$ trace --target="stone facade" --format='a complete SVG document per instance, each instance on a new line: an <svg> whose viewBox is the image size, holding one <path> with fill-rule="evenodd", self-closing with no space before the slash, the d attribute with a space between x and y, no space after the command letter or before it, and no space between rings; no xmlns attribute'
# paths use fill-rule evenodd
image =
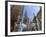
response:
<svg viewBox="0 0 46 37"><path fill-rule="evenodd" d="M17 24L19 21L19 17L21 14L23 7L24 6L16 5L11 5L11 31L16 31L17 27L15 27L19 24Z"/></svg>
<svg viewBox="0 0 46 37"><path fill-rule="evenodd" d="M33 21L33 23L36 25L33 25L37 28L34 30L38 30L36 31L41 30L42 26L42 17L41 6L40 9L37 15L38 16L34 16Z"/></svg>

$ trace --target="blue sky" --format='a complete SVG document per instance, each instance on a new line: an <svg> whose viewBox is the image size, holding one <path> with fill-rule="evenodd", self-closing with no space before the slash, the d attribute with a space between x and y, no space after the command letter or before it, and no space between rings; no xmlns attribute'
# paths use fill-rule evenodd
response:
<svg viewBox="0 0 46 37"><path fill-rule="evenodd" d="M24 12L27 11L27 16L30 17L28 18L32 20L33 14L33 12L36 16L39 10L40 10L40 6L29 5L25 5L24 8L25 9Z"/></svg>

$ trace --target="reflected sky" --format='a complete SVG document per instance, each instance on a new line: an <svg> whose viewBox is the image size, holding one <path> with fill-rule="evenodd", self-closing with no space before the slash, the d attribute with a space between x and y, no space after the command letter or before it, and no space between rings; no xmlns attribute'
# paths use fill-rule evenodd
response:
<svg viewBox="0 0 46 37"><path fill-rule="evenodd" d="M35 15L36 16L40 9L40 6L29 5L25 5L24 8L24 13L26 10L27 14L28 18L29 16L29 19L33 20L32 19L34 15L33 14L34 12Z"/></svg>

